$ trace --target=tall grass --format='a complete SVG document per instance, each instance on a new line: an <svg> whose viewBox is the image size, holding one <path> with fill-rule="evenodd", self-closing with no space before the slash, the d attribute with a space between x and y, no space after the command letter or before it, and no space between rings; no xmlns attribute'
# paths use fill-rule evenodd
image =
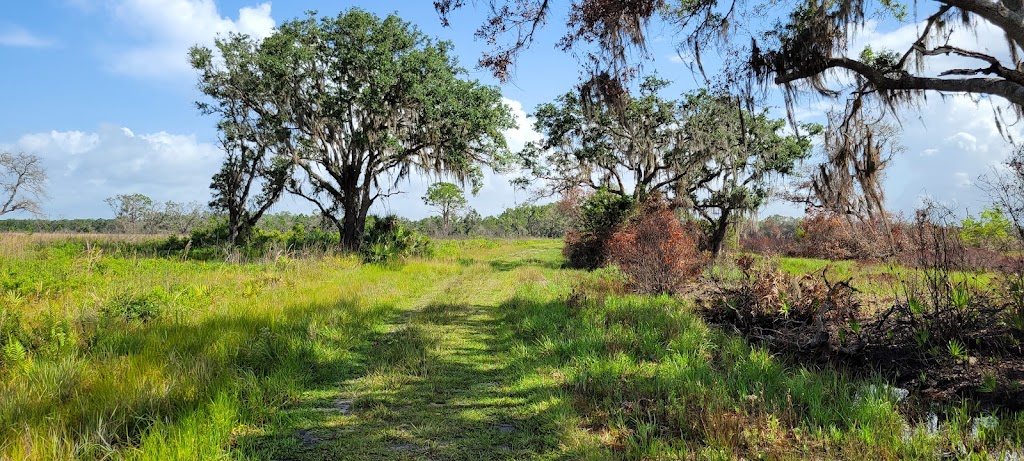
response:
<svg viewBox="0 0 1024 461"><path fill-rule="evenodd" d="M434 259L389 266L361 264L356 258L330 255L300 259L279 258L244 264L141 257L58 241L17 249L19 257L0 259L0 459L342 459L659 459L812 458L821 459L991 457L1020 452L1024 431L1024 416L1004 413L994 422L977 417L967 403L935 408L936 419L911 411L881 376L855 377L833 368L802 366L704 322L684 298L626 296L621 274L609 269L590 273L562 269L558 242L465 240L440 242Z"/></svg>
<svg viewBox="0 0 1024 461"><path fill-rule="evenodd" d="M934 407L937 421L931 428L880 376L861 378L830 368L807 368L748 343L737 335L710 327L690 309L687 301L664 296L655 298L619 295L608 291L607 273L584 276L574 290L591 292L590 296L572 296L567 304L564 293L548 293L527 286L505 305L505 321L512 326L520 356L552 376L573 403L585 435L577 439L606 458L637 459L736 459L740 458L885 459L929 459L947 457L997 457L1019 450L1024 434L1021 415L1006 415L988 428L986 418L973 418L959 407Z"/></svg>
<svg viewBox="0 0 1024 461"><path fill-rule="evenodd" d="M412 263L397 271L360 265L352 258L329 258L240 265L106 256L74 244L21 249L22 257L0 260L0 345L4 351L0 365L0 459L186 458L207 459L226 452L234 430L249 424L257 427L313 380L335 379L355 367L359 347L390 318L395 309L438 280L446 271L431 263Z"/></svg>

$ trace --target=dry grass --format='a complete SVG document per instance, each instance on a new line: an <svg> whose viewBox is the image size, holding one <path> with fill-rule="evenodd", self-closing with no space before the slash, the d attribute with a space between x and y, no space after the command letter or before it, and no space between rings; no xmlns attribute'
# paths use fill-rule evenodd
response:
<svg viewBox="0 0 1024 461"><path fill-rule="evenodd" d="M11 232L0 232L0 257L7 258L23 258L31 254L32 249L45 244L67 241L80 241L88 244L101 242L108 243L125 243L134 244L163 239L169 236L164 234L104 234L66 233L33 233Z"/></svg>

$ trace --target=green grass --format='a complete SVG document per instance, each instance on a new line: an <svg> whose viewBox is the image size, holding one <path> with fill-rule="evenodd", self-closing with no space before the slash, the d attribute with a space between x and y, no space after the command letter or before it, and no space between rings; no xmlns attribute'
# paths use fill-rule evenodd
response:
<svg viewBox="0 0 1024 461"><path fill-rule="evenodd" d="M352 258L281 259L260 264L204 263L97 253L76 244L51 243L0 261L0 397L0 459L565 459L900 458L981 457L1019 448L1024 437L1024 417L1003 414L995 425L973 436L969 404L946 409L934 433L924 423L908 420L903 407L886 392L884 378L855 379L835 370L803 368L703 322L683 299L618 295L614 273L561 270L560 241L441 241L437 257L388 268L361 264Z"/></svg>

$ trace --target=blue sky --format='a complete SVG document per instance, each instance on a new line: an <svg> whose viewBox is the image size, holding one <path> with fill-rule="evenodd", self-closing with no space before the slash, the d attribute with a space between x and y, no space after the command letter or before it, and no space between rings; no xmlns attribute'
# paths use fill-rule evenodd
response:
<svg viewBox="0 0 1024 461"><path fill-rule="evenodd" d="M451 28L442 28L430 2L315 1L177 0L39 0L31 2L10 2L0 20L0 95L4 110L0 111L0 149L25 151L43 156L50 175L50 197L43 209L50 218L103 217L112 214L102 199L121 193L143 193L159 201L209 201L208 180L219 165L213 119L199 114L192 102L201 97L195 89L196 76L187 66L186 53L191 44L209 44L218 33L243 32L258 36L268 34L275 25L313 10L332 15L354 5L382 15L395 12L431 36L452 41L463 66L469 69L471 78L498 85L488 72L474 68L485 45L472 37L484 14L470 7L453 15ZM904 153L894 163L887 178L889 206L909 213L923 194L976 210L985 201L972 182L1005 156L1009 148L994 130L990 107L959 96L944 99L932 96L917 114L904 118ZM556 16L538 39L538 44L521 57L513 80L501 88L522 124L507 135L513 146L535 138L527 116L535 106L569 90L579 77L575 59L554 48L565 19ZM694 87L694 79L675 53L672 29L655 24L652 31L651 56L655 59L645 67L677 82L670 90L677 93ZM502 176L488 175L486 187L469 204L486 215L528 199L526 192L513 190ZM415 180L406 187L409 192L377 208L415 218L431 213L419 199L429 180ZM905 43L915 24L885 24L859 35L858 42L879 45ZM798 109L806 120L819 119L828 101L810 101ZM983 29L974 40L997 47L1001 42L997 34ZM309 213L312 208L298 200L286 199L280 208ZM795 212L795 208L777 204L762 213Z"/></svg>

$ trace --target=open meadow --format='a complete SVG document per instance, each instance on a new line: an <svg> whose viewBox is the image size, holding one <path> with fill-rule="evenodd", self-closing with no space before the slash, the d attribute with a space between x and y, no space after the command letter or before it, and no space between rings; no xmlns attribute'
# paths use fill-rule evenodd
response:
<svg viewBox="0 0 1024 461"><path fill-rule="evenodd" d="M0 22L0 87L5 89L0 120L0 460L549 460L1024 460L1024 123L1024 0L801 0L490 0L486 1L44 0L6 3Z"/></svg>
<svg viewBox="0 0 1024 461"><path fill-rule="evenodd" d="M891 384L890 376L837 365L811 363L749 342L738 331L705 322L695 297L627 295L618 271L606 269L591 272L563 269L560 240L454 240L438 242L435 256L386 265L364 264L354 257L273 258L241 264L148 257L129 251L131 243L40 240L4 234L5 257L0 263L0 344L0 459L732 459L736 458L899 459L1019 459L1024 438L1024 415L1015 411L983 408L968 398L930 403ZM785 260L786 270L817 270L812 260Z"/></svg>

